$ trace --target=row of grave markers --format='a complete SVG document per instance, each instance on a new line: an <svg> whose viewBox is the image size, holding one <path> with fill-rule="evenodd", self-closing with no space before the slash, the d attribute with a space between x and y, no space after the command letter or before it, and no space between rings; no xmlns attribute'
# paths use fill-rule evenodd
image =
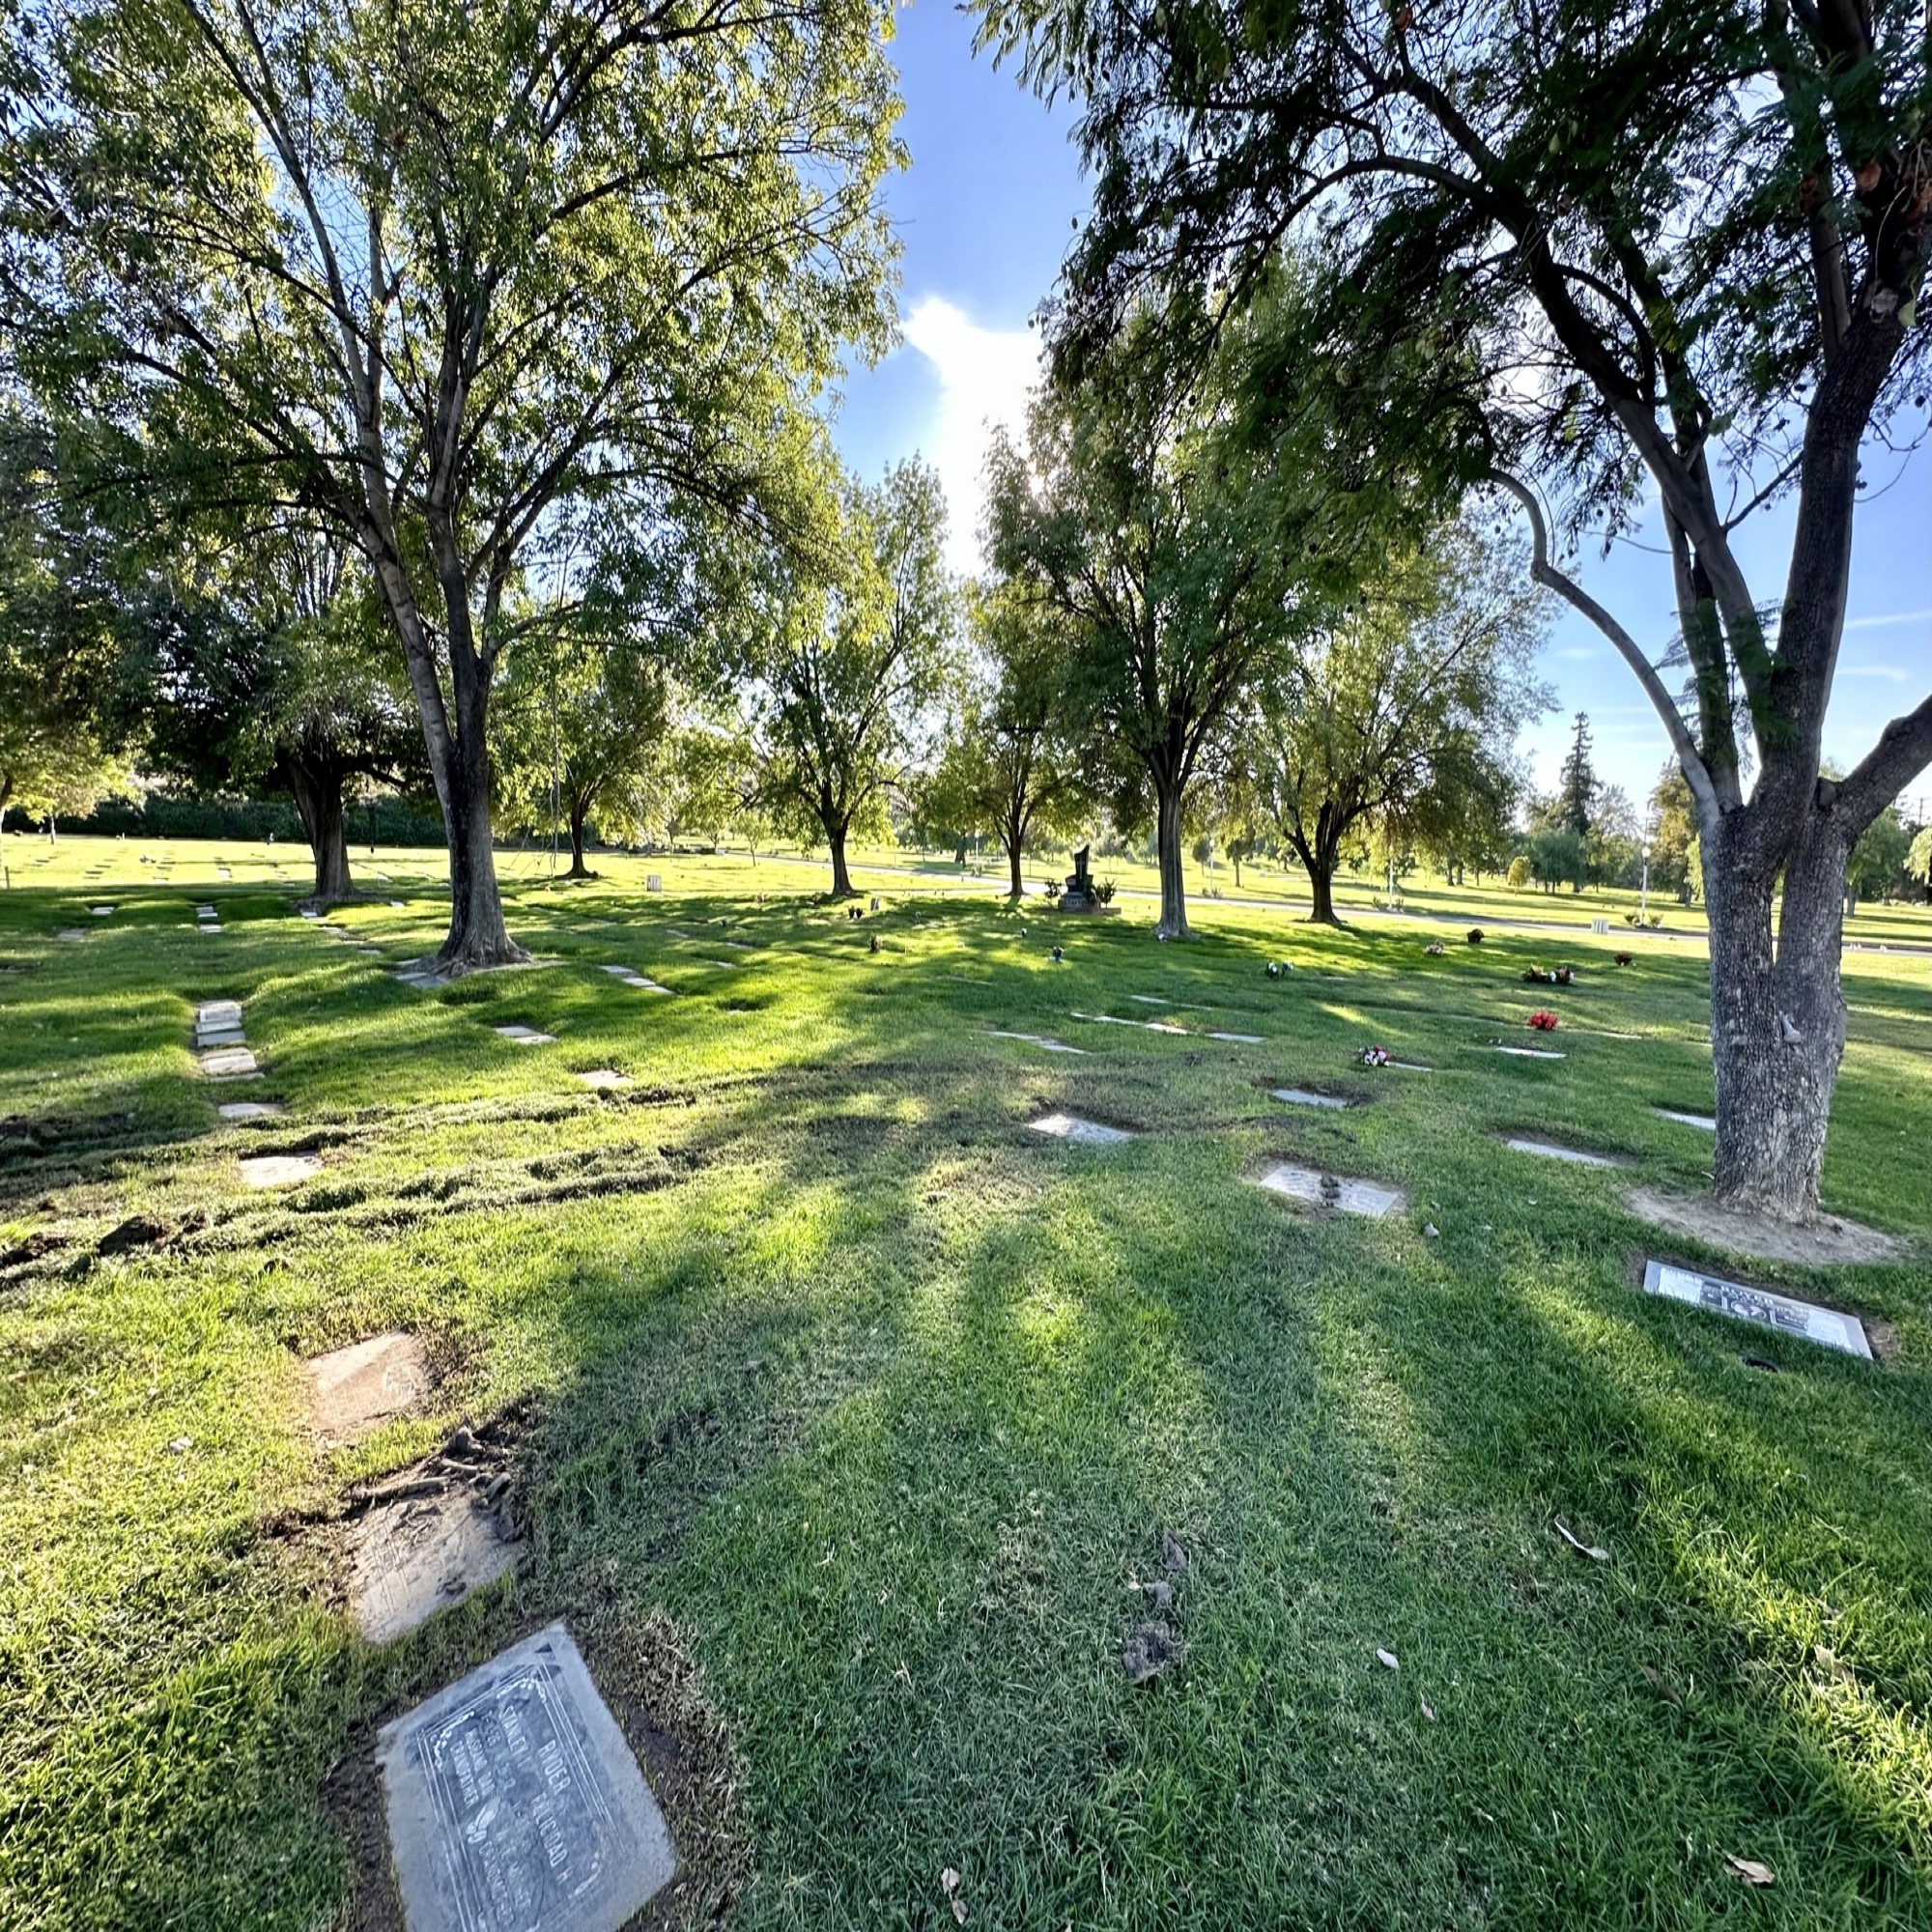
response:
<svg viewBox="0 0 1932 1932"><path fill-rule="evenodd" d="M410 1932L496 1932L540 1927L565 1932L614 1932L675 1877L678 1860L660 1807L565 1626L558 1622L517 1643L383 1728L377 1749L396 1874ZM491 1532L473 1496L449 1520L434 1515L398 1569L382 1567L359 1600L358 1626L372 1642L392 1641L441 1605L503 1575L515 1562L515 1540ZM1869 1357L1863 1329L1852 1317L1654 1261L1647 1264L1644 1290ZM1403 1204L1399 1190L1282 1161L1261 1176L1258 1185L1302 1205L1380 1218ZM197 1043L211 1078L243 1078L258 1071L243 1040L239 1002L213 1002L197 1011ZM1135 1137L1130 1131L1057 1111L1029 1123L1034 1131L1079 1147L1120 1147ZM1520 1138L1506 1143L1515 1150L1593 1165L1617 1165L1611 1158ZM1074 1019L1192 1037L1180 1026L1075 1012ZM1286 1087L1272 1092L1287 1104L1339 1109L1345 1098ZM664 995L670 990L625 965L602 969L632 988ZM995 1030L991 1035L1068 1055L1086 1051L1041 1036ZM554 1036L509 1024L494 1031L518 1045L553 1044ZM608 1067L576 1076L601 1091L630 1083ZM379 1526L365 1519L356 1563L378 1548ZM1205 1037L1239 1044L1264 1044L1261 1037L1221 1031ZM1706 1117L1656 1110L1687 1124L1715 1126ZM1524 1057L1562 1059L1555 1051L1500 1047ZM423 1511L420 1498L399 1497L394 1508Z"/></svg>

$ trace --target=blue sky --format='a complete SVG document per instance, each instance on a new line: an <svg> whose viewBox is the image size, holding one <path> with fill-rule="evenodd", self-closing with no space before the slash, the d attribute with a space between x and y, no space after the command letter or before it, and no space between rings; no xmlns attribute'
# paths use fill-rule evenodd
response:
<svg viewBox="0 0 1932 1932"><path fill-rule="evenodd" d="M846 460L870 476L892 459L919 451L938 468L952 505L951 562L961 571L975 567L980 473L988 418L1016 422L1038 363L1029 318L1051 288L1088 192L1068 139L1075 116L1065 106L1050 112L972 48L971 19L932 0L900 8L895 47L906 108L900 128L912 166L891 182L887 198L902 242L901 345L874 369L852 372L836 428ZM1827 733L1827 755L1846 767L1862 755L1889 718L1916 704L1932 683L1932 462L1921 449L1907 464L1876 453L1866 466L1872 495L1859 514L1847 632ZM1590 713L1599 775L1642 801L1668 753L1663 730L1611 647L1586 621L1564 611L1556 619L1542 671L1559 698L1557 709L1523 736L1540 785L1552 786L1575 710ZM1653 521L1602 559L1593 549L1580 561L1585 583L1657 654L1674 631L1668 569ZM1742 560L1760 601L1776 602L1789 532L1788 507L1758 517L1741 535ZM1932 777L1910 790L1932 798Z"/></svg>

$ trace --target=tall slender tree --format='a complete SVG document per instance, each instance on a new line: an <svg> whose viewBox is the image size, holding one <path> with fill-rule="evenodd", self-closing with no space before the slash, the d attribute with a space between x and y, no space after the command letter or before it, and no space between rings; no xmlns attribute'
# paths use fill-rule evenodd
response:
<svg viewBox="0 0 1932 1932"><path fill-rule="evenodd" d="M70 398L120 432L122 467L158 497L204 502L268 498L329 525L366 558L408 672L448 836L453 913L440 959L459 970L521 957L503 921L492 848L488 714L503 640L503 599L554 519L592 504L609 523L654 518L674 489L744 514L756 502L777 422L836 370L843 342L882 343L887 236L874 191L895 155L888 14L874 0L725 1L690 11L640 0L77 0L68 7L10 9L0 29L0 290L20 368L43 396Z"/></svg>
<svg viewBox="0 0 1932 1932"><path fill-rule="evenodd" d="M748 600L738 617L735 661L758 773L753 805L762 816L829 846L835 896L853 894L846 846L855 830L883 826L887 789L896 781L945 680L953 640L954 594L943 561L945 504L936 472L915 460L893 466L876 488L848 482L843 492L842 532L828 554L775 560L764 600Z"/></svg>
<svg viewBox="0 0 1932 1932"><path fill-rule="evenodd" d="M1532 674L1544 633L1537 593L1526 583L1517 550L1472 516L1393 554L1357 599L1260 686L1245 748L1256 790L1309 873L1312 921L1336 923L1331 883L1346 843L1378 827L1393 847L1475 817L1512 787L1516 732L1550 701Z"/></svg>
<svg viewBox="0 0 1932 1932"><path fill-rule="evenodd" d="M1158 934L1169 939L1189 937L1182 866L1182 828L1190 788L1225 737L1238 702L1270 655L1286 650L1296 632L1313 569L1316 498L1307 471L1233 440L1216 370L1188 386L1170 385L1154 366L1157 317L1138 317L1077 384L1047 386L1032 409L1024 449L997 436L989 461L990 560L1015 595L1050 611L1066 657L1061 685L1071 715L1081 720L1094 770L1112 772L1128 814L1133 794L1152 806L1161 897Z"/></svg>
<svg viewBox="0 0 1932 1932"><path fill-rule="evenodd" d="M1599 785L1591 757L1592 747L1588 715L1578 710L1574 719L1572 743L1561 767L1558 783L1558 808L1562 825L1581 838L1592 830Z"/></svg>
<svg viewBox="0 0 1932 1932"><path fill-rule="evenodd" d="M1276 361L1283 397L1338 369L1363 442L1386 453L1427 447L1465 474L1491 474L1518 499L1534 536L1534 575L1605 634L1659 713L1695 802L1710 936L1719 1199L1734 1207L1799 1221L1815 1214L1830 1106L1846 1032L1839 970L1846 861L1860 835L1932 757L1932 696L1892 721L1842 780L1822 773L1821 738L1843 630L1863 446L1920 400L1932 333L1919 307L1932 225L1932 79L1922 8L1884 0L1562 0L1413 6L1381 0L1294 0L1259 12L1237 0L1130 0L1097 11L1069 0L982 0L982 39L1016 57L1039 88L1077 90L1097 206L1069 261L1056 331L1062 359L1090 357L1158 287L1169 309L1205 332L1267 287L1285 239L1311 241L1307 298ZM1681 706L1659 657L1564 565L1563 538L1634 517L1648 485L1658 499L1690 692ZM1739 532L1765 505L1788 501L1791 535L1779 588L1753 585Z"/></svg>
<svg viewBox="0 0 1932 1932"><path fill-rule="evenodd" d="M930 810L940 822L967 831L991 827L1008 860L1010 897L1023 895L1023 858L1039 836L1072 831L1091 800L1078 750L1066 731L1066 708L1062 690L1065 654L1052 612L998 583L972 586L967 599L969 635L981 655L970 668L941 762L926 795Z"/></svg>

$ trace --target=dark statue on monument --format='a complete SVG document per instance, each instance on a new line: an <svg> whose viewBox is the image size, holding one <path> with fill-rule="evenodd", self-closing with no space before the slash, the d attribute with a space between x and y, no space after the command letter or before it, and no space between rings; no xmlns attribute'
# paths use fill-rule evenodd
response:
<svg viewBox="0 0 1932 1932"><path fill-rule="evenodd" d="M1060 901L1060 909L1064 911L1084 911L1094 909L1098 905L1089 868L1090 846L1083 846L1074 853L1075 871L1067 877Z"/></svg>

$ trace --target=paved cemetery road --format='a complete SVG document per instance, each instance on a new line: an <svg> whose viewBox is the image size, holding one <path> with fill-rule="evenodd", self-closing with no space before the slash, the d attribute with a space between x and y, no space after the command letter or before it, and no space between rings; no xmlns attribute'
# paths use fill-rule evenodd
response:
<svg viewBox="0 0 1932 1932"><path fill-rule="evenodd" d="M1342 908L1385 919L1406 920L1461 931L1470 923L1464 917L1443 912L1390 910L1370 902L1349 902ZM1557 932L1591 936L1588 921L1487 918L1483 923L1485 930L1522 932ZM1642 930L1612 926L1610 937L1650 938L1705 947L1705 935L1700 932L1679 932L1663 927ZM1266 911L1293 911L1292 901L1215 895L1200 901L1208 905ZM857 863L854 870L912 879L944 887L953 882L929 871L908 867L888 867ZM1932 956L1932 946L1900 942L1879 946L1848 941L1844 950ZM767 852L758 861L823 870L827 861ZM1157 903L1159 894L1146 889L1122 888L1118 896ZM969 876L956 881L962 886L980 882Z"/></svg>

